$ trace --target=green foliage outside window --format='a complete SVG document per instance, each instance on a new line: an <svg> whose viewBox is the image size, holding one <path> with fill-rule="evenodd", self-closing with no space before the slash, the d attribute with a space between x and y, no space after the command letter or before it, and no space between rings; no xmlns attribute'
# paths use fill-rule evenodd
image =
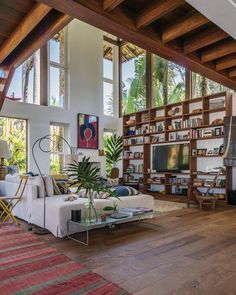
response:
<svg viewBox="0 0 236 295"><path fill-rule="evenodd" d="M177 64L170 62L156 55L152 55L152 107L163 106L164 104L178 102L184 100L185 96L185 69Z"/></svg>
<svg viewBox="0 0 236 295"><path fill-rule="evenodd" d="M9 165L16 165L19 167L20 173L25 173L27 169L27 124L26 120L1 117L0 118L0 139L5 140L8 142L12 157L8 160L5 160L5 164L8 166Z"/></svg>
<svg viewBox="0 0 236 295"><path fill-rule="evenodd" d="M226 91L230 91L230 89L222 85L207 78L202 76L199 74L192 72L192 97L194 98L222 92Z"/></svg>
<svg viewBox="0 0 236 295"><path fill-rule="evenodd" d="M130 72L130 67L132 67L132 63L134 63L134 75L129 77L122 81L122 108L124 114L136 112L142 110L146 108L146 54L142 54L133 60L131 60L122 64L122 72L129 70Z"/></svg>

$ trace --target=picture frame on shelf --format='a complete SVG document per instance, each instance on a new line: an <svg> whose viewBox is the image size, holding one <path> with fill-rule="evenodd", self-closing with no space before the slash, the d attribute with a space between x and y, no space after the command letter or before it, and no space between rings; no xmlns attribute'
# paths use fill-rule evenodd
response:
<svg viewBox="0 0 236 295"><path fill-rule="evenodd" d="M220 128L215 128L215 131L214 129L215 136L221 136L222 132L222 129Z"/></svg>
<svg viewBox="0 0 236 295"><path fill-rule="evenodd" d="M141 157L140 154L140 152L134 152L134 158L136 159Z"/></svg>
<svg viewBox="0 0 236 295"><path fill-rule="evenodd" d="M215 155L219 155L219 152L220 148L214 148L213 153Z"/></svg>
<svg viewBox="0 0 236 295"><path fill-rule="evenodd" d="M197 149L197 156L206 156L207 149Z"/></svg>

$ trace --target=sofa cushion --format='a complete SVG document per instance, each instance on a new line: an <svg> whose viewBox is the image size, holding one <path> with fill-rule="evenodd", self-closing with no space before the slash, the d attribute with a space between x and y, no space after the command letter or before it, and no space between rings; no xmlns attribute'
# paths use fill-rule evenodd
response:
<svg viewBox="0 0 236 295"><path fill-rule="evenodd" d="M115 188L114 187L114 192L120 197L128 196L137 195L139 194L139 191L132 187L128 186L119 186Z"/></svg>
<svg viewBox="0 0 236 295"><path fill-rule="evenodd" d="M45 176L44 177L46 188L47 197L48 196L53 196L54 194L54 189L52 177L49 175Z"/></svg>
<svg viewBox="0 0 236 295"><path fill-rule="evenodd" d="M37 192L38 190L37 194L39 198L43 198L45 196L45 192L43 180L42 180L41 176L32 176L34 177L29 176L28 179L28 183L29 185L33 185L37 186Z"/></svg>

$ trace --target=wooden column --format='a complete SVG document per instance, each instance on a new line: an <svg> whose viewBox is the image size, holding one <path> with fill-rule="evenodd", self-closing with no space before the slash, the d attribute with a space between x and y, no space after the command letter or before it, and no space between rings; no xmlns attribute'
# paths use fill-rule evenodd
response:
<svg viewBox="0 0 236 295"><path fill-rule="evenodd" d="M47 106L48 104L48 49L47 42L40 50L40 105L42 105Z"/></svg>

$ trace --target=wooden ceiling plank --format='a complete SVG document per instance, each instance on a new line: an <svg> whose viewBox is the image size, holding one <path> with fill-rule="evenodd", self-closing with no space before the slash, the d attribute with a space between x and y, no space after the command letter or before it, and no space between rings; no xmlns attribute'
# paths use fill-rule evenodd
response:
<svg viewBox="0 0 236 295"><path fill-rule="evenodd" d="M219 71L235 66L236 66L236 54L234 53L229 55L228 55L216 61L216 70Z"/></svg>
<svg viewBox="0 0 236 295"><path fill-rule="evenodd" d="M52 9L46 5L42 3L37 3L33 8L27 15L23 20L11 34L9 37L0 48L0 65L4 60L20 43L36 26L49 12Z"/></svg>
<svg viewBox="0 0 236 295"><path fill-rule="evenodd" d="M232 78L236 77L236 67L232 69L229 71L229 77Z"/></svg>
<svg viewBox="0 0 236 295"><path fill-rule="evenodd" d="M222 57L232 53L236 52L236 41L230 38L213 47L205 50L201 53L201 59L202 63L205 63Z"/></svg>
<svg viewBox="0 0 236 295"><path fill-rule="evenodd" d="M206 17L197 12L197 13L192 14L182 19L181 19L172 25L169 26L164 29L162 35L162 39L164 43L169 42L181 36L210 22Z"/></svg>
<svg viewBox="0 0 236 295"><path fill-rule="evenodd" d="M185 3L185 1L183 0L162 0L160 1L156 1L152 2L152 4L147 6L141 14L137 17L136 22L136 27L138 28L142 28L152 23L153 22L169 13Z"/></svg>
<svg viewBox="0 0 236 295"><path fill-rule="evenodd" d="M59 31L65 27L73 18L67 15L61 15L58 19L49 26L47 28L40 36L40 37L35 40L31 40L31 41L27 47L20 55L16 57L12 63L12 64L15 68L17 67L29 57L38 49L40 48L50 39Z"/></svg>
<svg viewBox="0 0 236 295"><path fill-rule="evenodd" d="M222 30L217 27L210 27L212 28L208 28L201 32L196 34L191 37L186 39L184 42L184 53L187 54L188 54L202 48L217 42L221 40L225 39L230 36Z"/></svg>
<svg viewBox="0 0 236 295"><path fill-rule="evenodd" d="M125 0L104 0L103 3L103 7L105 11L109 11L108 12L113 10L123 2Z"/></svg>
<svg viewBox="0 0 236 295"><path fill-rule="evenodd" d="M215 67L210 67L207 65L201 63L200 58L191 55L187 56L181 52L175 50L168 45L162 43L159 37L153 29L149 27L142 30L137 30L134 22L128 20L124 21L125 17L122 15L122 11L119 7L110 14L103 11L98 1L93 0L81 1L77 2L70 0L65 1L63 0L37 0L38 2L42 2L53 8L98 28L136 45L144 49L183 66L190 70L196 72L228 87L236 90L236 81L230 78L224 73L215 71Z"/></svg>

